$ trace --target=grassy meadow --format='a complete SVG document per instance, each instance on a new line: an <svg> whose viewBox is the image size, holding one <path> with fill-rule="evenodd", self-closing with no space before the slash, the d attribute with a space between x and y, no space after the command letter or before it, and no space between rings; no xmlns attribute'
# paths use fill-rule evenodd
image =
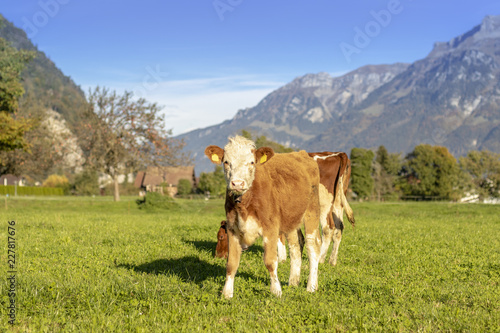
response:
<svg viewBox="0 0 500 333"><path fill-rule="evenodd" d="M135 198L127 197L117 204L109 198L9 198L6 204L0 199L0 230L2 278L0 331L21 332L172 332L187 331L262 332L268 331L289 332L309 331L321 332L500 332L500 207L492 205L436 203L352 203L357 223L355 230L346 225L337 267L321 264L319 274L319 290L312 294L306 292L308 266L305 252L300 287L288 287L289 259L278 267L283 290L283 297L278 299L269 292L269 276L263 264L261 240L244 253L235 282L235 297L231 300L220 299L225 278L225 261L213 258L218 228L224 216L223 201L179 200L177 209L150 212L137 209ZM16 324L8 324L8 223L11 219L16 221Z"/></svg>

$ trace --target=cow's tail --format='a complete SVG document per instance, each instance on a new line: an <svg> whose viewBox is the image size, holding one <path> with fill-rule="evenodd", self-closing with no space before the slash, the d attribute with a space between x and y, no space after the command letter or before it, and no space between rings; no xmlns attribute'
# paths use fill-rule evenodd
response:
<svg viewBox="0 0 500 333"><path fill-rule="evenodd" d="M343 188L343 183L340 188L341 190L337 192L340 192L342 205L343 207L347 217L353 228L354 226L355 228L355 222L354 213L347 200L344 191L342 190ZM341 183L342 181L342 180L343 176L341 179Z"/></svg>

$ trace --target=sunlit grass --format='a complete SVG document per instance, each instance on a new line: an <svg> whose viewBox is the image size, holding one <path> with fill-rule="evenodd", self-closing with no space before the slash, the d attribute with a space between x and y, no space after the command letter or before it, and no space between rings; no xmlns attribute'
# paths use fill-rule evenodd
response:
<svg viewBox="0 0 500 333"><path fill-rule="evenodd" d="M95 331L190 331L324 331L411 332L462 331L479 332L498 331L499 315L500 247L500 220L498 206L437 203L352 204L357 220L356 229L346 226L337 266L320 265L319 289L314 295L306 292L308 268L305 253L300 287L288 287L289 260L279 266L278 272L283 288L283 297L279 300L269 292L269 276L262 262L262 246L260 241L244 253L235 282L235 298L229 301L221 299L220 292L224 284L225 261L213 258L219 221L224 218L223 201L179 201L176 210L147 212L137 209L134 198L128 196L116 204L108 198L60 198L8 198L7 209L0 200L1 265L7 270L7 220L16 220L17 280L17 324L11 327L7 322L7 281L3 279L0 329L20 332Z"/></svg>

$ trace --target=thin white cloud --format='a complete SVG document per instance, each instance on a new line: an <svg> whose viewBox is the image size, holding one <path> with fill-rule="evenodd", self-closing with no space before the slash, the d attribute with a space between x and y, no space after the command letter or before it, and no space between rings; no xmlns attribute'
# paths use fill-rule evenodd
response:
<svg viewBox="0 0 500 333"><path fill-rule="evenodd" d="M167 128L172 128L175 136L195 129L202 128L217 124L233 117L239 109L255 106L261 100L269 93L275 89L265 89L225 90L216 91L185 91L181 94L176 94L167 90L157 89L164 92L150 98L165 106L164 111Z"/></svg>
<svg viewBox="0 0 500 333"><path fill-rule="evenodd" d="M263 76L251 75L232 76L178 80L164 80L160 82L151 78L138 83L130 82L118 82L108 83L106 87L122 92L126 90L133 91L136 96L144 97L150 102L155 102L164 107L163 112L165 116L166 128L173 130L173 134L178 135L196 129L211 126L232 118L238 110L255 106L269 93L283 85L284 82Z"/></svg>

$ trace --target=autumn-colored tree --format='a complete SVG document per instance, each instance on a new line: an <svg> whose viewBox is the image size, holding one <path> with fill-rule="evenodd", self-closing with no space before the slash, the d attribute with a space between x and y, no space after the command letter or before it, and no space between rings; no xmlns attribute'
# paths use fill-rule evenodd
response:
<svg viewBox="0 0 500 333"><path fill-rule="evenodd" d="M122 96L105 88L98 87L88 93L89 108L84 115L84 121L79 130L87 165L93 169L110 176L114 184L114 200L119 202L119 176L135 171L148 165L170 166L184 165L190 162L188 158L181 151L184 142L170 138L171 130L166 130L163 116L160 114L161 108L156 104L149 103L143 98L135 100L131 92L125 92Z"/></svg>
<svg viewBox="0 0 500 333"><path fill-rule="evenodd" d="M69 182L66 176L62 175L53 174L48 177L42 184L42 186L47 187L62 187L66 186L70 183Z"/></svg>
<svg viewBox="0 0 500 333"><path fill-rule="evenodd" d="M43 107L35 108L23 109L24 105L21 105L20 113L24 114L29 117L33 127L24 134L24 138L30 145L29 152L22 149L0 152L0 159L2 162L0 166L0 173L9 173L19 175L28 175L36 181L41 182L51 174L56 173L61 173L70 174L75 172L74 168L70 168L65 160L72 154L81 154L81 151L75 152L76 143L70 144L74 139L70 138L68 133L54 132L50 127L47 111Z"/></svg>
<svg viewBox="0 0 500 333"><path fill-rule="evenodd" d="M19 51L13 47L4 39L0 37L0 151L10 151L16 149L28 150L29 146L24 137L24 133L32 127L32 123L27 119L16 116L19 107L18 102L19 98L24 94L24 89L20 80L20 76L27 63L34 57L34 53L23 50Z"/></svg>

